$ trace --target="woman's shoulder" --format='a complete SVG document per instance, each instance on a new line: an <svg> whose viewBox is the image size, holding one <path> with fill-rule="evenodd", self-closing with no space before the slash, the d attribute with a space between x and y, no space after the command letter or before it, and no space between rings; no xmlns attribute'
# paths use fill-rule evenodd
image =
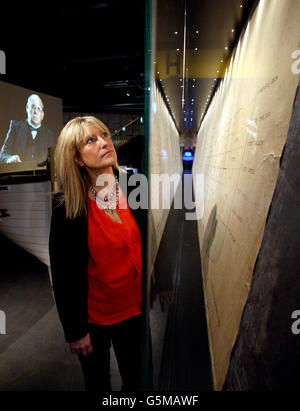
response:
<svg viewBox="0 0 300 411"><path fill-rule="evenodd" d="M66 212L65 203L63 195L63 193L56 193L53 195L52 202L52 218L51 216L52 225L58 225L63 224L66 219Z"/></svg>
<svg viewBox="0 0 300 411"><path fill-rule="evenodd" d="M52 221L54 218L57 222L58 221L64 220L66 224L72 225L85 224L86 221L87 223L87 218L83 216L79 216L72 218L70 218L66 217L66 208L65 204L64 193L63 192L59 192L54 194L52 201Z"/></svg>
<svg viewBox="0 0 300 411"><path fill-rule="evenodd" d="M56 212L61 211L59 212L65 211L65 206L64 195L62 192L58 192L53 195L52 204L52 212Z"/></svg>

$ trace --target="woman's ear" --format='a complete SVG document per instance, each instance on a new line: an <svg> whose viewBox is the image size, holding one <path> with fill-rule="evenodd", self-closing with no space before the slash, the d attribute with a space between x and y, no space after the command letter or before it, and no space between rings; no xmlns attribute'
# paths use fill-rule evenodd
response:
<svg viewBox="0 0 300 411"><path fill-rule="evenodd" d="M81 167L85 165L83 161L77 157L75 157L75 161L76 165L81 166Z"/></svg>

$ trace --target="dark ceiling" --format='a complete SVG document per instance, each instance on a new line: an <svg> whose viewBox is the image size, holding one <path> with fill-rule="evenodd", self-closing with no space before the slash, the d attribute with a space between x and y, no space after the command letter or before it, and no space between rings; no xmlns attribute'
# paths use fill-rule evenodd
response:
<svg viewBox="0 0 300 411"><path fill-rule="evenodd" d="M7 64L6 73L0 79L17 85L62 98L64 111L75 112L115 112L143 114L144 106L144 68L145 8L146 0L86 0L81 2L71 1L62 1L58 3L48 1L12 3L6 6L1 5L0 50L5 51ZM257 0L157 0L156 64L155 75L182 137L182 144L194 144L196 134L203 116L224 69L228 58ZM179 70L173 63L179 61Z"/></svg>
<svg viewBox="0 0 300 411"><path fill-rule="evenodd" d="M157 17L155 76L166 98L166 102L180 132L182 145L192 145L196 143L196 135L203 117L219 81L223 76L224 72L232 51L244 28L249 16L257 3L257 0L158 0Z"/></svg>
<svg viewBox="0 0 300 411"><path fill-rule="evenodd" d="M144 0L103 0L97 1L85 0L80 2L72 1L62 1L58 3L48 1L13 3L5 7L1 5L0 49L6 53L6 75L1 76L1 80L5 81L41 92L63 98L64 111L81 112L101 112L106 111L143 113L144 101Z"/></svg>

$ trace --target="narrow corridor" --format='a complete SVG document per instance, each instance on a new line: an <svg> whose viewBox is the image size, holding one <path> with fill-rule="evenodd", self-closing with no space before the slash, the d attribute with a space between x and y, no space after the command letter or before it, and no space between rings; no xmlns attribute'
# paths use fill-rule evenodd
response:
<svg viewBox="0 0 300 411"><path fill-rule="evenodd" d="M155 263L155 275L161 291L172 288L174 300L169 309L164 340L162 344L162 359L157 384L157 389L174 391L187 390L208 391L213 390L211 372L204 298L202 282L201 263L196 219L188 222L185 218L186 209L175 209L173 204L168 217ZM157 311L153 314L154 320L159 321L159 315ZM192 184L192 179L187 179L187 184ZM185 170L186 175L191 171ZM172 278L168 278L172 272ZM154 347L155 351L160 347Z"/></svg>

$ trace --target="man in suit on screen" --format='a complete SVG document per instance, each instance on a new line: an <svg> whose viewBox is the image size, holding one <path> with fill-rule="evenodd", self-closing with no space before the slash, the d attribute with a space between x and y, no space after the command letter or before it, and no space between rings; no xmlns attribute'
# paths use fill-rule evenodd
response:
<svg viewBox="0 0 300 411"><path fill-rule="evenodd" d="M21 121L11 120L9 129L4 143L0 153L0 163L34 162L38 163L43 161L47 158L48 152L48 147L54 146L54 135L52 131L45 127L42 123L44 116L44 106L40 97L36 94L32 94L28 99L26 107L27 115L27 120Z"/></svg>

